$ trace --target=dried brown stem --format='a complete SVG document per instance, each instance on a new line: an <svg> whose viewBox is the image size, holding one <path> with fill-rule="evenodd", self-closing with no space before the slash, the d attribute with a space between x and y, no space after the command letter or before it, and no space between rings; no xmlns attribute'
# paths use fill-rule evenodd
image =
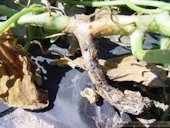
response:
<svg viewBox="0 0 170 128"><path fill-rule="evenodd" d="M99 67L98 60L97 49L92 36L92 28L91 30L92 25L91 23L87 23L80 21L72 19L71 19L69 24L66 30L66 32L73 33L77 38L79 42L80 47L85 64L87 70L90 77L90 78L94 84L96 90L99 95L106 100L112 105L118 109L131 114L138 115L142 112L145 107L149 107L151 105L151 101L147 98L146 97L142 97L140 93L138 92L127 91L123 92L109 85L108 84L102 71Z"/></svg>

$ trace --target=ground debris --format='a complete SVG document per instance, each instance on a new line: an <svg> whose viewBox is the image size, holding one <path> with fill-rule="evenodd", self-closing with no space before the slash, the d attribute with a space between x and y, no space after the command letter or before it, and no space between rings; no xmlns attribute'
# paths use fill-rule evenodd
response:
<svg viewBox="0 0 170 128"><path fill-rule="evenodd" d="M137 118L137 120L138 120L147 128L149 128L151 125L152 124L157 120L155 119L149 119Z"/></svg>
<svg viewBox="0 0 170 128"><path fill-rule="evenodd" d="M85 88L84 90L80 92L81 96L87 98L88 100L91 104L97 102L99 100L99 96L93 89L89 88Z"/></svg>

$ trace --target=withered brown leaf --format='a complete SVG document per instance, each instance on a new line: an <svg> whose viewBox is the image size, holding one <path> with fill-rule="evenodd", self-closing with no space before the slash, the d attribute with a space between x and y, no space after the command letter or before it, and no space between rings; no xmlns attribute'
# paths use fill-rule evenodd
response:
<svg viewBox="0 0 170 128"><path fill-rule="evenodd" d="M10 106L15 107L19 107L27 109L41 109L47 107L49 103L47 92L42 92L37 89L35 85L35 82L40 83L41 79L38 68L35 66L31 60L29 55L21 49L21 48L17 43L16 39L12 37L10 32L6 33L0 37L0 98L6 103Z"/></svg>
<svg viewBox="0 0 170 128"><path fill-rule="evenodd" d="M133 56L123 56L115 58L106 61L104 60L99 60L100 65L102 66L103 70L111 80L118 81L134 81L138 83L141 83L146 86L155 87L165 86L167 85L163 82L167 77L167 71L161 67L155 64L149 64L145 62L140 62Z"/></svg>

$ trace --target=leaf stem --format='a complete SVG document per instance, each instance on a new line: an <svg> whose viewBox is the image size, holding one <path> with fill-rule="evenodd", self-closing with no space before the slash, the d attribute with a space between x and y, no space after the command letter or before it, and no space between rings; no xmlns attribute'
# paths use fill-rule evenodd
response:
<svg viewBox="0 0 170 128"><path fill-rule="evenodd" d="M164 11L166 10L154 9L148 9L141 7L138 6L134 4L128 0L124 0L127 6L131 9L139 13L151 14L160 13Z"/></svg>
<svg viewBox="0 0 170 128"><path fill-rule="evenodd" d="M0 30L0 35L7 29L11 26L12 23L16 24L18 19L22 16L28 13L33 12L42 12L46 11L46 9L35 5L30 6L29 8L25 8L19 12L14 15L2 24L1 23Z"/></svg>
<svg viewBox="0 0 170 128"><path fill-rule="evenodd" d="M0 5L0 14L2 15L6 15L4 16L10 17L18 12L18 10L12 9L3 5Z"/></svg>
<svg viewBox="0 0 170 128"><path fill-rule="evenodd" d="M69 21L69 17L68 17L56 12L55 14L54 12L50 14L52 15L49 18L49 13L44 13L35 15L33 14L29 15L25 15L21 17L18 21L18 24L21 25L30 25L34 26L43 27L45 29L49 30L53 30L57 33L58 32L63 32L61 31L65 30L66 26L67 26Z"/></svg>
<svg viewBox="0 0 170 128"><path fill-rule="evenodd" d="M119 6L126 5L126 2L123 0L106 1L85 1L69 0L57 0L64 3L73 4L75 4L87 6L96 7L111 6ZM133 4L143 6L148 6L155 7L165 10L170 10L170 4L169 4L166 2L159 1L149 0L129 0L129 2L131 2Z"/></svg>
<svg viewBox="0 0 170 128"><path fill-rule="evenodd" d="M137 59L148 62L153 63L165 63L170 64L170 49L166 49L160 50L159 49L155 50L143 50L142 43L143 45L144 36L145 32L139 29L138 29L133 32L133 33L130 37L131 46L132 54L136 56L137 58Z"/></svg>

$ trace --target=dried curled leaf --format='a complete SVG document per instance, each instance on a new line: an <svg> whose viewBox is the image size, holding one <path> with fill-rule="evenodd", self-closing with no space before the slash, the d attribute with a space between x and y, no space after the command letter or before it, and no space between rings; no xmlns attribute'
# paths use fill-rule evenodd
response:
<svg viewBox="0 0 170 128"><path fill-rule="evenodd" d="M0 37L0 88L0 98L6 102L9 106L16 107L21 107L27 109L39 109L47 107L49 103L47 95L47 93L38 91L34 83L35 82L40 83L40 80L39 71L35 65L33 64L29 58L28 54L21 49L16 43L16 40L12 38L5 38L5 37L10 35L8 35L7 34Z"/></svg>
<svg viewBox="0 0 170 128"><path fill-rule="evenodd" d="M167 71L160 67L154 64L148 64L144 62L138 62L136 58L133 56L121 56L123 57L114 58L106 61L104 60L99 60L99 62L102 67L104 71L111 80L118 81L134 81L138 83L141 83L146 86L157 87L166 86L164 82L163 82L167 77Z"/></svg>
<svg viewBox="0 0 170 128"><path fill-rule="evenodd" d="M81 96L87 98L87 99L91 104L97 102L99 100L99 96L93 89L89 88L85 88L84 90L80 92Z"/></svg>
<svg viewBox="0 0 170 128"><path fill-rule="evenodd" d="M83 58L79 57L73 60L72 60L67 57L62 57L58 60L59 59L51 61L50 64L52 65L56 65L61 67L67 65L74 69L74 68L78 67L83 69L86 70L84 63L84 62Z"/></svg>

